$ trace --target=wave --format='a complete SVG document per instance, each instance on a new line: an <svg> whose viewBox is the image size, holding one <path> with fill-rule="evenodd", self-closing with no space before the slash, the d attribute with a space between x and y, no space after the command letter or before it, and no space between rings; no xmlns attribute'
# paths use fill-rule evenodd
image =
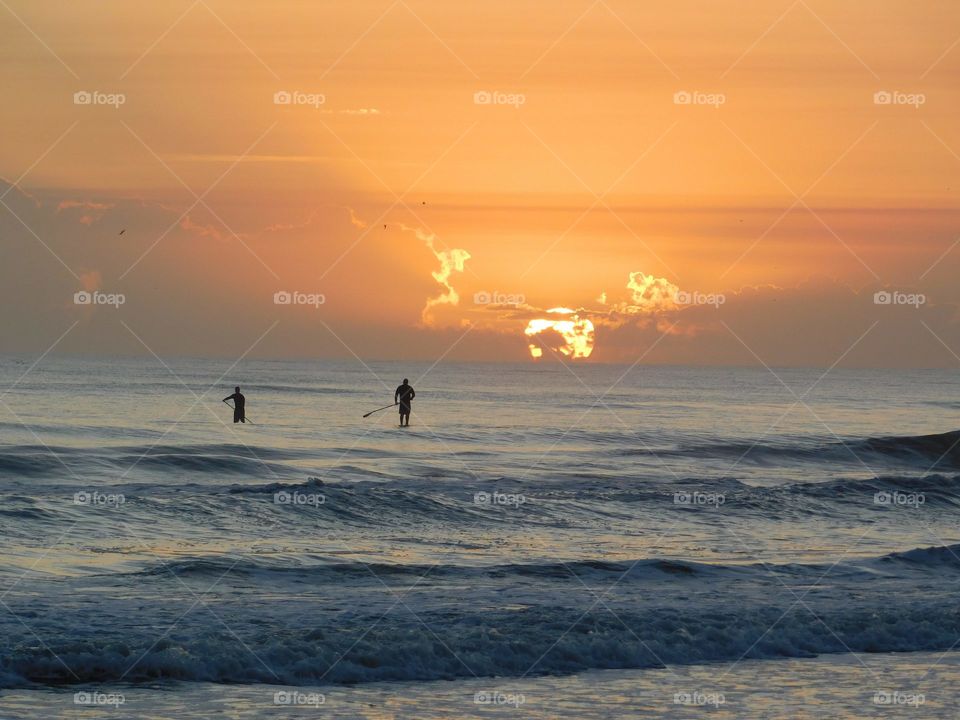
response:
<svg viewBox="0 0 960 720"><path fill-rule="evenodd" d="M144 455L128 454L110 458L109 463L119 468L143 468L156 470L185 471L196 473L250 474L265 472L275 473L284 469L282 464L269 463L261 457L230 455L216 455L185 453L149 453Z"/></svg>
<svg viewBox="0 0 960 720"><path fill-rule="evenodd" d="M873 522L882 516L887 524L915 523L918 512L931 513L929 519L960 509L960 475L893 476L762 486L750 485L734 478L637 481L627 478L585 479L579 477L521 482L504 478L497 482L470 483L444 479L395 480L391 475L357 468L347 472L340 467L304 480L288 480L289 466L268 473L272 465L248 458L191 458L189 462L165 457L142 461L193 469L193 482L125 482L76 484L71 477L63 484L45 483L42 497L37 497L31 480L23 478L1 494L4 515L20 523L22 532L31 532L30 520L101 522L101 512L78 513L72 499L78 491L124 494L124 517L130 522L152 525L158 513L177 522L208 522L210 518L245 516L260 523L280 525L296 533L319 527L335 533L340 528L358 531L406 530L418 525L435 540L453 526L472 532L524 525L554 528L604 528L669 516L679 522L743 522L824 517ZM279 479L272 482L236 482L271 474ZM220 472L208 480L198 468Z"/></svg>
<svg viewBox="0 0 960 720"><path fill-rule="evenodd" d="M855 445L863 450L880 455L918 461L926 463L933 459L935 465L946 464L953 467L960 466L960 430L945 433L915 436L887 436L856 441Z"/></svg>
<svg viewBox="0 0 960 720"><path fill-rule="evenodd" d="M142 621L152 596L141 589L161 580L142 575L133 581L138 590L129 606L101 603L94 619L83 602L77 610L58 606L56 632L45 632L41 616L31 610L28 621L46 639L42 646L9 617L0 644L0 685L153 682L164 680L240 683L319 684L432 680L479 676L517 677L544 674L564 674L599 669L656 667L735 661L742 658L810 657L824 653L950 650L960 633L960 609L954 601L960 570L957 546L912 549L865 560L842 562L819 593L805 591L835 566L820 564L722 566L655 558L630 564L592 561L470 568L419 566L373 566L362 570L359 563L331 564L308 572L339 574L339 578L304 575L301 567L267 569L260 563L219 558L192 558L149 570L159 576L171 572L188 582L190 575L237 575L248 588L258 572L272 573L260 580L268 593L218 607L215 615L228 624L229 632L203 612L182 617L182 610L165 608L184 619L173 632L155 632ZM430 575L428 594L462 592L462 572L482 573L496 581L504 573L526 578L538 601L507 608L500 594L504 585L473 585L471 604L364 613L352 596L360 587L346 574L379 574ZM571 577L571 570L601 591L626 573L629 581L606 599L607 607L573 606L566 600L581 593L589 606L592 593L570 591L584 586ZM305 589L329 581L329 604L299 598ZM279 573L299 573L301 584L287 590L279 579ZM803 606L795 602L798 593L783 591L771 571L802 592ZM941 580L938 586L928 580L920 590L912 573L920 570ZM896 605L888 600L897 587L904 591ZM406 593L410 579L398 578L395 585ZM110 617L125 608L130 615ZM206 576L199 587L211 587Z"/></svg>
<svg viewBox="0 0 960 720"><path fill-rule="evenodd" d="M29 451L0 453L0 476L18 476L39 477L64 472L66 469L63 462L56 453L44 449L40 451Z"/></svg>
<svg viewBox="0 0 960 720"><path fill-rule="evenodd" d="M5 508L0 508L0 516L18 520L28 520L39 521L54 520L60 516L52 511L40 508L31 507L23 508Z"/></svg>
<svg viewBox="0 0 960 720"><path fill-rule="evenodd" d="M911 549L907 551L890 553L879 558L875 561L879 566L888 563L900 563L927 568L938 569L944 566L951 566L960 568L960 545L937 546Z"/></svg>
<svg viewBox="0 0 960 720"><path fill-rule="evenodd" d="M919 548L863 559L853 559L838 563L777 564L765 563L726 564L698 562L673 558L646 558L630 561L579 560L479 565L362 562L315 558L309 563L269 562L238 556L204 556L152 563L144 569L121 574L152 576L171 575L221 578L229 576L246 577L257 575L274 580L287 576L298 581L325 581L361 577L377 582L380 576L418 578L426 576L460 580L487 578L539 578L547 580L568 580L582 578L597 582L616 580L620 582L656 580L660 581L709 579L712 583L726 580L765 579L774 575L819 578L828 570L833 576L886 573L894 577L906 567L918 572L929 569L941 572L948 566L960 571L960 544Z"/></svg>
<svg viewBox="0 0 960 720"><path fill-rule="evenodd" d="M960 502L960 475L949 475L933 474L920 476L884 476L857 480L846 479L823 482L797 483L766 489L771 494L785 493L836 500L851 498L861 498L870 493L922 493L931 501L943 500L952 503Z"/></svg>
<svg viewBox="0 0 960 720"><path fill-rule="evenodd" d="M268 495L274 494L279 492L306 491L321 488L325 486L324 480L314 477L310 477L306 482L294 483L274 482L266 484L240 485L236 484L231 486L227 489L228 493L233 495L237 494Z"/></svg>
<svg viewBox="0 0 960 720"><path fill-rule="evenodd" d="M766 487L731 488L725 491L723 512L729 515L747 514L766 520L774 520L780 518L819 517L875 519L878 513L887 513L886 522L914 523L917 519L916 512L955 511L960 505L960 475L931 475L919 476L898 475L859 479L843 479L820 482L805 482ZM701 493L711 486L701 484Z"/></svg>
<svg viewBox="0 0 960 720"><path fill-rule="evenodd" d="M498 564L475 566L440 564L403 564L328 560L311 564L281 564L251 560L246 558L210 556L180 559L175 561L151 563L147 568L126 574L150 576L172 575L220 578L232 576L240 578L258 575L279 580L286 576L296 580L329 581L351 578L366 578L376 584L380 577L429 577L464 580L470 579L515 577L565 580L590 576L600 580L605 575L612 578L643 579L658 575L669 577L698 577L708 574L716 575L726 570L734 574L742 574L745 569L666 559L645 559L632 562L613 562L594 560ZM757 566L751 570L767 572L763 567ZM744 566L749 573L752 566Z"/></svg>
<svg viewBox="0 0 960 720"><path fill-rule="evenodd" d="M28 476L33 477L69 475L87 471L98 472L125 471L133 467L142 467L160 471L164 470L234 474L262 472L266 468L274 472L283 468L281 462L268 462L300 458L303 453L272 448L225 443L202 445L138 445L108 446L96 448L38 445L8 446L0 455L0 476Z"/></svg>
<svg viewBox="0 0 960 720"><path fill-rule="evenodd" d="M181 476L185 473L289 477L301 465L349 456L356 464L331 469L339 478L432 481L452 476L459 469L427 458L398 467L395 462L374 464L380 460L396 461L396 452L386 448L331 445L291 449L263 445L250 446L238 443L156 444L133 443L91 447L32 445L7 446L0 453L0 477L59 477L72 474L108 476L136 467L148 472ZM638 448L619 433L586 432L574 439L584 441L564 451L573 459L588 453L590 457L551 473L551 480L594 480L605 482L634 473L636 464L624 460L639 456L664 459L677 458L699 463L716 457L732 463L732 467L752 465L775 469L785 467L820 467L826 477L835 469L845 468L880 475L882 471L908 468L925 473L960 470L960 430L941 434L910 436L887 436L845 439L819 438L749 442L740 440L718 441L683 440L665 448L663 437ZM499 431L479 438L451 430L438 435L438 442L460 442L459 463L483 464L493 454L487 444L501 438ZM604 446L604 452L598 457L595 448ZM649 468L642 471L649 480ZM534 429L531 438L540 438Z"/></svg>
<svg viewBox="0 0 960 720"><path fill-rule="evenodd" d="M851 463L869 466L873 462L896 461L921 467L928 472L938 468L960 468L960 430L946 433L914 436L885 436L865 438L845 438L825 437L768 442L761 440L752 442L739 440L700 442L684 442L668 447L623 447L616 453L621 456L704 457L731 458L744 463L773 465L783 460L790 460L817 463Z"/></svg>

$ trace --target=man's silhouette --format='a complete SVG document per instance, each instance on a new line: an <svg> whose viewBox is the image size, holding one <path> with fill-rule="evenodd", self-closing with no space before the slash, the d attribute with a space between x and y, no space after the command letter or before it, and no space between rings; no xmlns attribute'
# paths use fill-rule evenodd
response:
<svg viewBox="0 0 960 720"><path fill-rule="evenodd" d="M411 403L415 396L415 391L409 384L407 379L405 378L402 383L395 391L395 403L399 404L400 426L409 426L409 417L411 413Z"/></svg>
<svg viewBox="0 0 960 720"><path fill-rule="evenodd" d="M223 400L225 402L228 400L234 400L234 417L233 422L236 423L241 422L246 423L245 412L245 397L241 394L239 385L237 386L234 393Z"/></svg>

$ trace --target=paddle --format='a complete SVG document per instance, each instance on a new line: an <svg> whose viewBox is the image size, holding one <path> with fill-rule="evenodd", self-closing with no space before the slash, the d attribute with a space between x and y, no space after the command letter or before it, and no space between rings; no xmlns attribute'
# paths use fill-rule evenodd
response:
<svg viewBox="0 0 960 720"><path fill-rule="evenodd" d="M256 424L251 420L244 413L244 422L245 422L252 424ZM227 399L223 399L222 402L232 408L230 409L235 409L234 407L230 405L227 401Z"/></svg>
<svg viewBox="0 0 960 720"><path fill-rule="evenodd" d="M367 413L361 417L366 418L375 413L392 407L396 407L398 403L394 403L377 409Z"/></svg>

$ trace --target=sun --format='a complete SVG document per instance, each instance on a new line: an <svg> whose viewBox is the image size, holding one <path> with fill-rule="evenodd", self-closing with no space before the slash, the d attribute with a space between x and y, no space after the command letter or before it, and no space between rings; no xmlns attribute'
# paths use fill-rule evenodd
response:
<svg viewBox="0 0 960 720"><path fill-rule="evenodd" d="M562 316L564 319L540 318L530 320L524 332L528 339L537 341L527 343L532 358L537 359L542 358L544 347L573 359L589 358L594 348L594 325L589 319L579 317L573 309L559 307L550 309L546 312Z"/></svg>

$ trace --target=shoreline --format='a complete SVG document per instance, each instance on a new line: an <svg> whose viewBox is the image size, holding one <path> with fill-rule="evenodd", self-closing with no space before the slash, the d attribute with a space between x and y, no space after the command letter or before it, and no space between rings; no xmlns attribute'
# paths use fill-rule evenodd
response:
<svg viewBox="0 0 960 720"><path fill-rule="evenodd" d="M854 718L887 716L891 712L911 712L923 718L956 718L958 699L953 689L960 678L960 653L917 653L835 654L800 659L748 660L732 663L669 667L661 669L591 671L568 676L547 676L519 679L499 678L419 682L382 682L351 686L322 686L228 685L174 682L151 685L0 691L0 712L19 718L95 717L204 718L219 716L243 720L317 716L332 718L481 718L520 713L529 718L578 717L607 718L701 717L706 712L717 718L763 717L774 720L817 717ZM123 697L122 705L74 705L77 692L104 703Z"/></svg>

